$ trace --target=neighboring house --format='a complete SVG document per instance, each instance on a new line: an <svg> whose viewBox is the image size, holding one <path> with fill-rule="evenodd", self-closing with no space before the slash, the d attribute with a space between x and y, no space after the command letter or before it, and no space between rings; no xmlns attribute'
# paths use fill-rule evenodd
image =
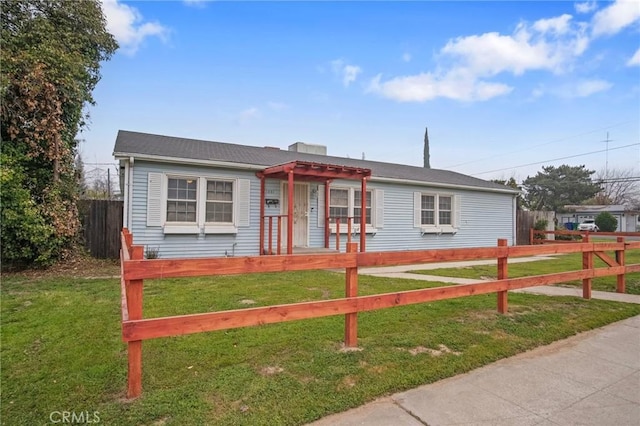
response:
<svg viewBox="0 0 640 426"><path fill-rule="evenodd" d="M506 238L510 245L515 244L516 191L508 187L450 171L346 158L327 156L325 147L297 142L286 150L180 138L125 131L119 131L113 154L120 162L121 189L124 196L124 225L133 233L134 243L158 250L161 258L254 255L267 252L269 240L274 247L280 240L283 253L336 248L336 231L340 221L340 250L345 251L347 222L351 220L353 240L370 251L495 246L498 238ZM362 210L365 210L365 236L360 235ZM279 230L277 216L282 216Z"/></svg>
<svg viewBox="0 0 640 426"><path fill-rule="evenodd" d="M623 205L567 205L564 206L568 213L558 213L558 223L564 225L567 223L579 223L586 219L595 219L601 212L608 212L614 216L618 221L616 232L636 232L639 218L639 212L626 207Z"/></svg>

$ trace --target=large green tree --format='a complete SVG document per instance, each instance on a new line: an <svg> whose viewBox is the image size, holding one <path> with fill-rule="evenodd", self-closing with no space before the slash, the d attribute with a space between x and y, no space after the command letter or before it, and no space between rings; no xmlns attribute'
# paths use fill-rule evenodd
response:
<svg viewBox="0 0 640 426"><path fill-rule="evenodd" d="M596 172L586 169L584 165L577 166L562 165L558 167L547 166L535 176L526 178L523 182L522 186L525 191L525 206L531 210L563 211L564 205L579 204L591 198L601 190L600 186L592 181L591 176Z"/></svg>
<svg viewBox="0 0 640 426"><path fill-rule="evenodd" d="M94 104L92 92L100 78L100 64L115 52L117 45L112 35L107 32L105 19L98 0L69 1L63 0L4 0L1 7L0 38L0 58L2 65L0 84L1 107L2 170L1 215L2 260L11 264L49 263L61 255L73 242L79 227L76 203L78 192L78 183L74 161L77 150L77 133L85 125L87 104ZM11 220L21 217L31 218L27 221Z"/></svg>

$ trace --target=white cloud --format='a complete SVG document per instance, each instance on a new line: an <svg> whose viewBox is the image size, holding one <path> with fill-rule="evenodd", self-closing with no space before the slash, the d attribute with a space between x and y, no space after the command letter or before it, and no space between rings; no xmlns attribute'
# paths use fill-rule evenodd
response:
<svg viewBox="0 0 640 426"><path fill-rule="evenodd" d="M477 80L474 76L461 71L455 71L444 75L435 75L431 73L423 73L411 76L397 77L381 83L381 75L376 76L370 83L367 91L377 93L400 102L424 102L441 97L461 101L482 101L511 92L512 88L504 84Z"/></svg>
<svg viewBox="0 0 640 426"><path fill-rule="evenodd" d="M609 6L599 11L594 15L592 23L593 27L592 32L594 37L605 35L612 35L617 33L626 27L636 22L640 21L640 4L637 0L633 1L624 1L618 0Z"/></svg>
<svg viewBox="0 0 640 426"><path fill-rule="evenodd" d="M347 87L356 80L358 75L363 71L359 66L347 64L341 59L331 61L331 67L333 72L341 78L344 86Z"/></svg>
<svg viewBox="0 0 640 426"><path fill-rule="evenodd" d="M575 93L577 97L586 97L599 92L605 91L609 89L613 86L612 83L602 80L585 80L587 81L582 81L577 84L576 87Z"/></svg>
<svg viewBox="0 0 640 426"><path fill-rule="evenodd" d="M580 3L575 3L574 6L577 13L585 14L593 11L597 8L597 4L595 0L592 0Z"/></svg>
<svg viewBox="0 0 640 426"><path fill-rule="evenodd" d="M529 71L540 70L561 74L571 69L574 61L585 51L589 43L585 24L573 22L571 15L566 14L553 18L538 20L532 24L520 23L511 35L505 35L495 32L456 38L448 41L439 53L437 71L423 72L416 75L400 76L383 81L380 75L370 82L368 92L378 93L385 97L404 102L422 102L441 97L461 101L482 101L510 93L514 88L502 83L488 80L504 73L519 76Z"/></svg>
<svg viewBox="0 0 640 426"><path fill-rule="evenodd" d="M570 29L570 22L573 16L566 14L564 14L558 17L546 19L541 19L537 21L533 25L534 29L541 33L554 32L558 34L563 34L567 33Z"/></svg>
<svg viewBox="0 0 640 426"><path fill-rule="evenodd" d="M559 73L564 71L576 57L582 54L588 45L588 39L585 33L585 26L578 24L570 27L570 15L564 15L560 17L536 21L532 26L522 23L518 26L512 35L504 35L494 32L458 38L447 43L440 53L454 57L459 63L469 67L479 75L491 76L503 72L509 72L515 75L520 75L529 70L547 70Z"/></svg>
<svg viewBox="0 0 640 426"><path fill-rule="evenodd" d="M406 52L402 55L402 60L405 62L410 62L412 58L412 55L410 53Z"/></svg>
<svg viewBox="0 0 640 426"><path fill-rule="evenodd" d="M248 122L261 117L261 113L259 109L255 107L251 107L244 110L238 115L237 120L240 124L245 124Z"/></svg>
<svg viewBox="0 0 640 426"><path fill-rule="evenodd" d="M627 66L640 66L640 47L635 53L629 60L627 63Z"/></svg>
<svg viewBox="0 0 640 426"><path fill-rule="evenodd" d="M209 0L183 0L184 3L188 6L196 7L199 8L203 8L205 5Z"/></svg>
<svg viewBox="0 0 640 426"><path fill-rule="evenodd" d="M270 109L278 111L288 108L288 105L285 104L280 102L275 102L271 101L267 103L267 104Z"/></svg>
<svg viewBox="0 0 640 426"><path fill-rule="evenodd" d="M144 22L144 18L136 8L125 4L118 3L118 0L101 0L102 7L106 20L106 28L116 39L123 53L131 55L135 54L144 40L149 37L157 36L164 41L168 34L168 29L162 25L156 22Z"/></svg>

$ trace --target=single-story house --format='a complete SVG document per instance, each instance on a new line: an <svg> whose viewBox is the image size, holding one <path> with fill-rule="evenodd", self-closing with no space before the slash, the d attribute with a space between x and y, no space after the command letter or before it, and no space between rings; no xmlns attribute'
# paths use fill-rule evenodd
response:
<svg viewBox="0 0 640 426"><path fill-rule="evenodd" d="M616 232L637 232L639 224L639 211L623 205L565 205L566 213L558 213L558 224L566 225L568 223L579 223L586 219L595 219L601 212L608 212L618 220Z"/></svg>
<svg viewBox="0 0 640 426"><path fill-rule="evenodd" d="M337 236L341 251L345 250L349 225L354 242L367 251L494 246L499 238L506 238L510 245L516 243L516 191L505 186L450 171L326 155L326 147L298 142L287 150L190 139L119 130L113 154L120 164L120 184L124 199L124 225L133 233L134 243L157 251L161 258L257 255L277 252L278 241L283 253L335 249ZM365 227L361 226L364 209Z"/></svg>

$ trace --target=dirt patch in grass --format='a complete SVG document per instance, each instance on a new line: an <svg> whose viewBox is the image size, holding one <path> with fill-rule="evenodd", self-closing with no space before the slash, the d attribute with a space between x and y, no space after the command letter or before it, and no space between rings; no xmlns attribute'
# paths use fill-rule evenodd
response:
<svg viewBox="0 0 640 426"><path fill-rule="evenodd" d="M409 353L414 356L418 355L422 353L427 353L432 356L437 357L441 356L445 354L452 354L458 356L462 354L459 352L453 351L445 345L440 344L437 349L428 348L423 346L418 346L412 349L407 350Z"/></svg>
<svg viewBox="0 0 640 426"><path fill-rule="evenodd" d="M18 271L12 270L2 270L2 274L3 278L12 278L28 280L34 280L50 278L68 277L77 278L94 278L119 277L120 273L120 262L116 259L96 259L80 249L69 253L62 259L56 263L48 267L27 269Z"/></svg>
<svg viewBox="0 0 640 426"><path fill-rule="evenodd" d="M267 366L260 369L260 374L263 376L271 376L282 372L285 370L281 367L277 366Z"/></svg>

